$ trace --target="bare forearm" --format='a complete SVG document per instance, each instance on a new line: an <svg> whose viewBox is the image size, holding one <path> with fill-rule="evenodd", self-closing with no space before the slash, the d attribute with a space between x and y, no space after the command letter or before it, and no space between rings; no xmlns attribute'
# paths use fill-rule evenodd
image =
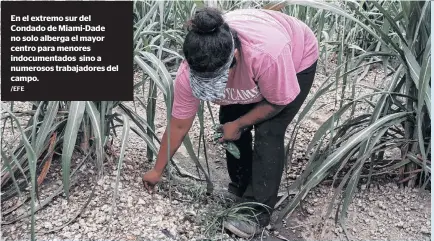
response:
<svg viewBox="0 0 434 241"><path fill-rule="evenodd" d="M170 141L170 146L169 153L168 152L168 140L167 136L168 134L168 130L166 129L162 139L160 148L159 152L157 156L156 165L155 163L154 169L160 173L162 173L164 170L167 164L170 157L171 159L175 153L178 149L182 143L183 140L189 129L190 128L184 127L177 127L176 125L172 124L171 123L171 127L170 134L171 132Z"/></svg>
<svg viewBox="0 0 434 241"><path fill-rule="evenodd" d="M280 106L274 105L266 101L261 101L263 102L258 103L252 110L245 115L237 119L238 124L240 128L241 129L254 125L271 118L278 114L282 109L283 111L284 106Z"/></svg>

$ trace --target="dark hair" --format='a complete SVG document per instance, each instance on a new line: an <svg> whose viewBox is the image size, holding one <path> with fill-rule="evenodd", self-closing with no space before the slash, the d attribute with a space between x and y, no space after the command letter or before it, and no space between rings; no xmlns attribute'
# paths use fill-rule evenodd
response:
<svg viewBox="0 0 434 241"><path fill-rule="evenodd" d="M230 53L232 45L231 32L234 39L236 48L240 49L241 46L240 41L235 30L232 30L224 20L220 11L214 8L207 7L197 11L192 19L188 21L188 32L183 45L183 51L190 68L198 72L212 72L225 64L231 53ZM232 65L236 63L234 57Z"/></svg>

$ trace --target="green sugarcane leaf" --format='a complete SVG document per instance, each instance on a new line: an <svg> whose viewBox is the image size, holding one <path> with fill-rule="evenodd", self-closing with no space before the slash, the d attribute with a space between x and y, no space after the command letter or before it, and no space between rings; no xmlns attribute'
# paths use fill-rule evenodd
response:
<svg viewBox="0 0 434 241"><path fill-rule="evenodd" d="M93 133L95 142L97 161L96 160L98 170L100 175L103 175L103 161L104 157L103 136L104 136L102 132L104 123L100 122L104 120L102 116L105 116L104 111L105 113L105 108L100 108L102 109L102 113L99 112L94 102L90 101L86 101L85 106L86 114L89 116L92 126ZM107 105L101 105L104 107Z"/></svg>
<svg viewBox="0 0 434 241"><path fill-rule="evenodd" d="M420 89L418 93L419 94L418 99L424 101L419 101L420 105L425 104L427 108L426 108L429 115L431 117L430 112L431 114L431 92L430 88L431 72L431 35L428 40L426 45L425 50L422 61L422 65L419 76L419 83ZM420 113L419 111L421 110L421 106L418 106L418 113Z"/></svg>
<svg viewBox="0 0 434 241"><path fill-rule="evenodd" d="M225 141L227 142L220 143L226 150L236 158L239 159L240 157L240 152L237 146L231 141ZM214 142L217 143L219 139L223 137L222 129L222 125L220 124L216 124L213 126L214 132Z"/></svg>
<svg viewBox="0 0 434 241"><path fill-rule="evenodd" d="M115 205L117 196L118 194L118 190L121 172L126 149L128 145L128 140L130 128L130 123L128 118L124 113L122 116L123 122L123 126L121 142L121 149L119 159L118 161L117 174L115 187L113 199L112 214Z"/></svg>
<svg viewBox="0 0 434 241"><path fill-rule="evenodd" d="M167 93L167 88L166 88L161 81L159 76L156 71L149 66L141 57L135 55L134 60L142 69L144 71L152 78L159 88L163 93L166 97Z"/></svg>
<svg viewBox="0 0 434 241"><path fill-rule="evenodd" d="M428 101L430 100L430 94L426 91L430 81L431 77L431 58L430 54L431 52L430 45L431 44L427 43L427 47L425 51L426 51L424 57L420 74L419 85L418 97L417 112L416 119L417 117L417 128L419 147L421 153L423 158L423 168L426 173L426 164L427 158L425 148L425 142L423 138L424 137L422 128L423 120L425 112L421 110L427 102L427 98L423 98L427 95L429 96Z"/></svg>
<svg viewBox="0 0 434 241"><path fill-rule="evenodd" d="M362 156L358 158L354 166L358 167L354 170L353 174L350 179L344 195L345 195L342 207L342 210L341 215L339 221L343 224L345 223L346 213L351 200L355 192L356 186L358 184L360 177L362 168L366 160L368 159L372 152L372 150L380 139L389 128L389 126L386 126L379 130L376 136L375 136L371 139L370 137L369 140L369 146L364 152Z"/></svg>
<svg viewBox="0 0 434 241"><path fill-rule="evenodd" d="M38 135L36 139L36 143L35 148L36 156L40 156L41 155L43 151L42 147L47 140L49 138L50 138L49 134L52 133L51 130L53 124L58 112L59 105L59 101L50 101L47 106L47 110L45 114L45 116L40 127Z"/></svg>
<svg viewBox="0 0 434 241"><path fill-rule="evenodd" d="M308 146L308 147L306 151L308 154L312 148L312 147L320 138L320 137L324 136L327 131L329 128L333 128L333 122L337 119L339 119L342 114L353 104L353 102L349 102L351 103L348 103L343 106L336 112L323 123L315 133L315 134Z"/></svg>
<svg viewBox="0 0 434 241"><path fill-rule="evenodd" d="M75 147L76 142L79 128L81 123L83 119L85 108L85 101L72 101L69 111L68 118L65 129L64 139L62 153L62 178L64 189L65 195L69 201L70 175L70 171L72 154Z"/></svg>
<svg viewBox="0 0 434 241"><path fill-rule="evenodd" d="M391 27L393 28L394 32L394 33L398 34L399 37L403 44L407 44L407 40L405 38L401 33L402 31L396 23L396 22L392 17L390 14L390 11L387 10L382 7L379 3L375 1L371 1L374 6L378 8L382 14L382 16L386 18Z"/></svg>
<svg viewBox="0 0 434 241"><path fill-rule="evenodd" d="M1 151L1 155L6 167L6 169L11 177L13 181L13 183L16 189L17 193L21 196L22 196L22 194L19 187L18 183L15 177L15 175L10 164L9 159L6 155L2 149Z"/></svg>
<svg viewBox="0 0 434 241"><path fill-rule="evenodd" d="M368 138L376 131L380 128L386 125L390 126L394 124L402 122L412 112L402 112L388 115L378 120L367 127L363 129L354 135L346 142L327 157L308 177L308 179L304 186L301 187L300 191L291 201L284 209L279 216L278 221L280 221L294 210L298 205L300 200L306 196L310 189L317 185L320 182L328 175L328 171L334 166L350 151L357 145L362 142Z"/></svg>
<svg viewBox="0 0 434 241"><path fill-rule="evenodd" d="M23 141L29 163L29 167L31 176L31 210L31 240L36 240L35 237L35 204L36 182L36 163L37 159L36 154L29 141L27 136L21 126L19 121L15 115L9 110L5 109L15 121L16 122L18 127L21 134L22 140ZM36 125L36 123L33 124Z"/></svg>

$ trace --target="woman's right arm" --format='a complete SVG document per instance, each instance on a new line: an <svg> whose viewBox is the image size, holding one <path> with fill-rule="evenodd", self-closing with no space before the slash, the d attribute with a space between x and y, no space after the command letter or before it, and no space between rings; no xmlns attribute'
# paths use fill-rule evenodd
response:
<svg viewBox="0 0 434 241"><path fill-rule="evenodd" d="M168 137L167 139L168 131L167 127L163 136L160 148L154 168L161 176L166 166L169 158L173 158L173 156L180 146L184 138L188 132L191 127L195 117L193 117L186 119L179 119L172 117L170 124L170 149L169 153L170 157L168 158Z"/></svg>
<svg viewBox="0 0 434 241"><path fill-rule="evenodd" d="M191 127L197 112L200 102L193 96L188 79L187 63L183 61L178 70L174 88L173 112L172 113L170 123L170 143L167 139L169 131L167 127L162 139L160 148L154 168L143 175L143 181L146 188L151 191L152 187L159 182L162 174L168 162L169 158L172 158L175 153L181 145L183 140ZM170 144L170 148L168 154L168 144Z"/></svg>
<svg viewBox="0 0 434 241"><path fill-rule="evenodd" d="M153 169L145 173L142 179L145 187L149 192L152 192L154 187L160 180L163 172L168 162L168 154L171 159L180 146L184 138L188 132L191 127L195 117L193 117L186 119L179 119L172 117L170 124L170 148L168 153L168 144L167 135L169 134L167 127L162 139L161 144L155 165Z"/></svg>

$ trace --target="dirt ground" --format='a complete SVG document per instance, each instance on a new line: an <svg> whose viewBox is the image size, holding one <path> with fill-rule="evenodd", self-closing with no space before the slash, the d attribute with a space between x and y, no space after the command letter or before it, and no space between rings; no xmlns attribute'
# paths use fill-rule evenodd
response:
<svg viewBox="0 0 434 241"><path fill-rule="evenodd" d="M131 132L122 171L116 207L112 211L114 183L116 179L117 157L119 153L119 139L115 139L112 150L116 156L105 163L105 175L100 181L94 180L95 166L88 162L78 170L80 179L72 186L70 201L61 195L55 198L49 205L38 212L36 216L37 239L75 239L79 240L96 239L121 240L204 240L212 233L212 240L240 240L226 233L214 219L227 206L217 198L207 197L205 193L206 183L186 178L175 178L169 182L167 175L157 188L157 192L151 195L144 190L141 180L143 173L153 167L153 163L146 159L146 144L136 133ZM329 216L325 215L334 189L327 183L321 184L308 195L302 206L286 219L282 229L263 232L263 240L431 240L431 194L417 189L404 188L395 184L397 180L391 175L380 178L375 177L369 187L361 184L350 207L345 229L334 223L334 211ZM301 173L307 160L305 149L316 130L334 110L334 93L318 101L317 107L327 104L304 121L296 145L296 155L291 161L291 168L282 179L281 191ZM216 188L225 188L229 180L222 147L212 144L212 120L206 109L205 125L206 145L210 176ZM25 218L7 225L3 217L1 232L2 240L30 239L30 218ZM47 178L42 185L41 202L56 190L61 184L60 158L53 164ZM163 98L159 94L157 101L156 133L161 137L165 129L166 118ZM195 167L183 146L175 156L178 165L194 175L198 175ZM359 83L370 86L377 86L385 83L381 67L371 72ZM321 62L310 96L319 88L326 78L324 67ZM197 119L189 134L195 147L199 140L199 123ZM12 207L17 199L2 203L2 212ZM27 205L12 212L12 216L16 217L26 212ZM94 195L86 209L75 219L93 191ZM146 114L145 109L136 103L136 108L145 118ZM218 106L212 106L213 117L217 122ZM358 87L358 94L363 94L368 88ZM16 108L24 109L29 107L16 102ZM207 168L202 149L200 161ZM293 124L287 129L287 138L291 135ZM74 160L75 164L79 163L82 157L76 156ZM10 131L6 139L13 138ZM275 214L286 204L287 200L278 209ZM356 111L362 112L366 110L362 107ZM136 79L140 80L140 74L136 74ZM128 103L132 108L135 103ZM65 226L72 218L72 222Z"/></svg>

